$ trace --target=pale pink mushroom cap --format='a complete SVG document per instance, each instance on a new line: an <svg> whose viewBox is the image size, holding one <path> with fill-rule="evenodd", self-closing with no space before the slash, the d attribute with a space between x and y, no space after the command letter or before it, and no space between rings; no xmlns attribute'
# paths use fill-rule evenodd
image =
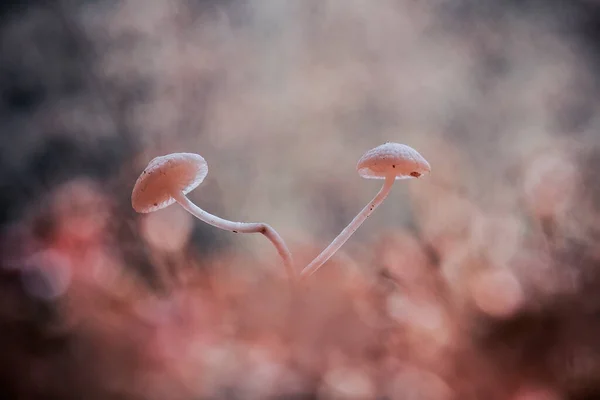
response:
<svg viewBox="0 0 600 400"><path fill-rule="evenodd" d="M411 147L403 144L389 142L376 147L368 151L362 156L357 165L358 174L362 177L368 179L384 179L391 173L395 174L395 180L417 178L430 172L431 168L430 165L421 154Z"/></svg>
<svg viewBox="0 0 600 400"><path fill-rule="evenodd" d="M138 213L149 213L166 207L174 203L173 193L181 192L185 195L197 187L205 178L208 172L208 166L204 158L198 154L188 153L176 153L153 158L137 180L132 193L132 206Z"/></svg>

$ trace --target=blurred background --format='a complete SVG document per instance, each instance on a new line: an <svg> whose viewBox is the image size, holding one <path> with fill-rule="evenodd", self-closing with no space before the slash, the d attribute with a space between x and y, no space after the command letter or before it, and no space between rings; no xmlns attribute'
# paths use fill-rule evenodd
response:
<svg viewBox="0 0 600 400"><path fill-rule="evenodd" d="M0 2L0 399L444 399L577 400L600 399L600 180L600 2L593 0L316 0L292 1L199 0L16 0ZM300 292L293 294L273 246L260 235L236 235L202 224L176 205L152 214L136 214L131 207L131 189L151 158L173 152L198 152L209 162L209 177L189 197L206 210L235 221L267 221L287 240L299 271L329 243L377 192L382 182L360 179L354 168L363 152L388 140L416 147L432 165L432 175L395 184L390 197Z"/></svg>

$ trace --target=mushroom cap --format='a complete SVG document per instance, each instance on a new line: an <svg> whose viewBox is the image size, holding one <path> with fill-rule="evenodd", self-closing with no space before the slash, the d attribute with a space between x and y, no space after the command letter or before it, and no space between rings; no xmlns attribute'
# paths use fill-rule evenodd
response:
<svg viewBox="0 0 600 400"><path fill-rule="evenodd" d="M362 156L357 165L358 174L362 177L368 179L383 179L390 174L394 174L396 180L405 179L417 178L430 172L431 168L429 164L421 154L411 147L403 144L388 142L368 151Z"/></svg>
<svg viewBox="0 0 600 400"><path fill-rule="evenodd" d="M185 195L197 187L205 178L208 172L208 165L204 158L198 154L188 153L174 153L152 159L137 180L132 193L132 206L138 213L150 213L166 207L174 203L173 193L181 192Z"/></svg>

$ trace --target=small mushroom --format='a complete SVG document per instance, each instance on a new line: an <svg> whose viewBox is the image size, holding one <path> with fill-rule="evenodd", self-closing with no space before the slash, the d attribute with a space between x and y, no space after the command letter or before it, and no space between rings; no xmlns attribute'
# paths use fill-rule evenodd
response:
<svg viewBox="0 0 600 400"><path fill-rule="evenodd" d="M375 197L325 249L310 263L302 270L300 276L305 277L310 276L332 257L335 253L384 200L388 195L395 180L418 178L430 172L430 166L423 156L414 149L406 145L388 142L368 151L362 156L357 165L358 174L362 177L368 179L385 179L383 186Z"/></svg>
<svg viewBox="0 0 600 400"><path fill-rule="evenodd" d="M208 165L204 158L198 154L188 153L176 153L153 158L137 180L132 193L132 206L138 213L150 213L166 207L176 202L194 216L212 226L237 233L260 233L266 236L273 244L282 258L290 278L294 277L294 273L291 254L280 235L269 225L264 223L245 223L226 220L206 212L187 198L186 194L193 190L201 184L207 175L208 171Z"/></svg>

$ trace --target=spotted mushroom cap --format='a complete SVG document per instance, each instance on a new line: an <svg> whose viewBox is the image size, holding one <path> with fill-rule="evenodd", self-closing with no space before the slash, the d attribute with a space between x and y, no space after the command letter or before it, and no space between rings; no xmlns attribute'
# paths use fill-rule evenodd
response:
<svg viewBox="0 0 600 400"><path fill-rule="evenodd" d="M198 154L188 153L176 153L153 158L137 180L132 193L132 206L138 213L149 213L166 207L176 202L171 194L178 191L186 194L196 188L205 178L208 172L208 166L204 158Z"/></svg>
<svg viewBox="0 0 600 400"><path fill-rule="evenodd" d="M384 179L389 174L394 174L396 180L405 179L417 178L430 172L431 168L429 164L421 154L411 147L403 144L389 142L376 147L368 151L362 156L357 165L358 174L362 177L368 179Z"/></svg>

